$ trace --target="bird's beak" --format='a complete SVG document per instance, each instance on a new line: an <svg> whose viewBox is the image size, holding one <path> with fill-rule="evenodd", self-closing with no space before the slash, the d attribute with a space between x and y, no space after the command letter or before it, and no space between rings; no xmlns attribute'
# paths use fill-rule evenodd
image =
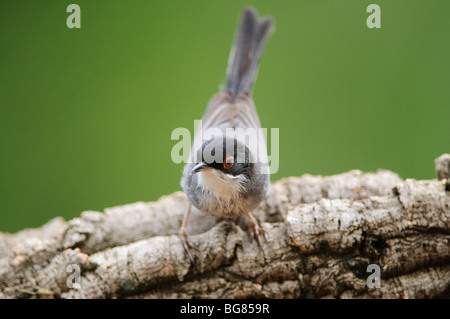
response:
<svg viewBox="0 0 450 319"><path fill-rule="evenodd" d="M193 167L193 168L190 173L192 175L196 173L197 173L203 169L208 167L207 163L201 162L200 163Z"/></svg>

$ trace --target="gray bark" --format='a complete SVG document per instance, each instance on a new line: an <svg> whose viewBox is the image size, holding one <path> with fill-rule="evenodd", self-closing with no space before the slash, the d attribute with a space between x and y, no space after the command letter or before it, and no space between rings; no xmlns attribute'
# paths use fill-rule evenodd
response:
<svg viewBox="0 0 450 319"><path fill-rule="evenodd" d="M450 201L448 176L442 175L436 163L437 175L446 177L440 180L402 180L397 174L384 170L366 174L356 170L328 177L306 175L299 177L291 177L272 183L270 194L254 213L265 232L262 248L235 221L221 220L193 209L188 226L195 264L191 265L183 250L178 234L187 201L183 192L177 192L150 203L141 202L107 209L103 212L85 211L79 217L67 222L58 217L38 229L27 229L14 234L0 233L0 298L246 298L254 297L277 298L430 298L448 295L450 283ZM369 288L367 267L371 264L379 265L381 272L380 287ZM72 287L73 270L68 270L68 265L77 265L81 271L80 288ZM438 164L445 170L449 166Z"/></svg>

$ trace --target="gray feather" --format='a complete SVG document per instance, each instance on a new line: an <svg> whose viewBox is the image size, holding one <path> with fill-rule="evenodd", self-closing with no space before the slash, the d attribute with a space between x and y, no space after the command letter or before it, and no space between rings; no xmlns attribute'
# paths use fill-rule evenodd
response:
<svg viewBox="0 0 450 319"><path fill-rule="evenodd" d="M273 21L269 18L258 18L257 13L254 9L246 8L243 12L238 30L235 37L235 41L231 51L228 66L226 84L224 88L225 91L230 90L236 97L242 93L247 93L251 94L254 82L256 78L259 60L270 32Z"/></svg>

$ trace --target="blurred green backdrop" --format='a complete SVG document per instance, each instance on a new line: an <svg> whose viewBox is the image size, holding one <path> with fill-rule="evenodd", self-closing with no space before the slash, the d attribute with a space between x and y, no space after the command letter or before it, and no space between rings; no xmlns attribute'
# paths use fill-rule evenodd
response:
<svg viewBox="0 0 450 319"><path fill-rule="evenodd" d="M84 210L95 210L136 201L150 201L180 189L179 182L183 165L171 162L171 148L176 142L169 139L175 127L193 128L193 120L200 118L208 101L224 81L228 57L241 9L247 4L255 6L261 14L274 16L277 28L267 44L255 88L254 97L264 127L280 127L280 169L271 180L305 173L327 175L354 169L369 171L384 168L397 172L404 178L430 179L435 177L433 160L439 155L450 150L450 19L450 1L376 1L381 7L381 29L368 29L366 7L375 1L264 1L180 1L87 1L9 0L0 3L0 231L14 232L22 228L39 226L54 216L77 217ZM68 29L66 7L74 2L81 6L81 29Z"/></svg>

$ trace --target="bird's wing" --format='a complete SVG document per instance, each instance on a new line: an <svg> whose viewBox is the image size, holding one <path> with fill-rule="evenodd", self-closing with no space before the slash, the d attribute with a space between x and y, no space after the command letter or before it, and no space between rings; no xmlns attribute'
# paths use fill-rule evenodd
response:
<svg viewBox="0 0 450 319"><path fill-rule="evenodd" d="M194 141L192 145L190 159L194 160L193 156L201 147L204 140L208 139L207 130L211 128L215 128L220 130L221 134L226 135L228 129L241 129L246 130L250 128L254 129L254 133L260 133L261 124L252 98L248 94L244 93L233 99L232 93L228 92L226 93L219 93L213 96L208 105L202 120L202 130L197 129L194 137ZM267 151L264 136L257 136L258 149L257 152L260 160L267 160ZM255 145L250 145L251 150L256 150Z"/></svg>

